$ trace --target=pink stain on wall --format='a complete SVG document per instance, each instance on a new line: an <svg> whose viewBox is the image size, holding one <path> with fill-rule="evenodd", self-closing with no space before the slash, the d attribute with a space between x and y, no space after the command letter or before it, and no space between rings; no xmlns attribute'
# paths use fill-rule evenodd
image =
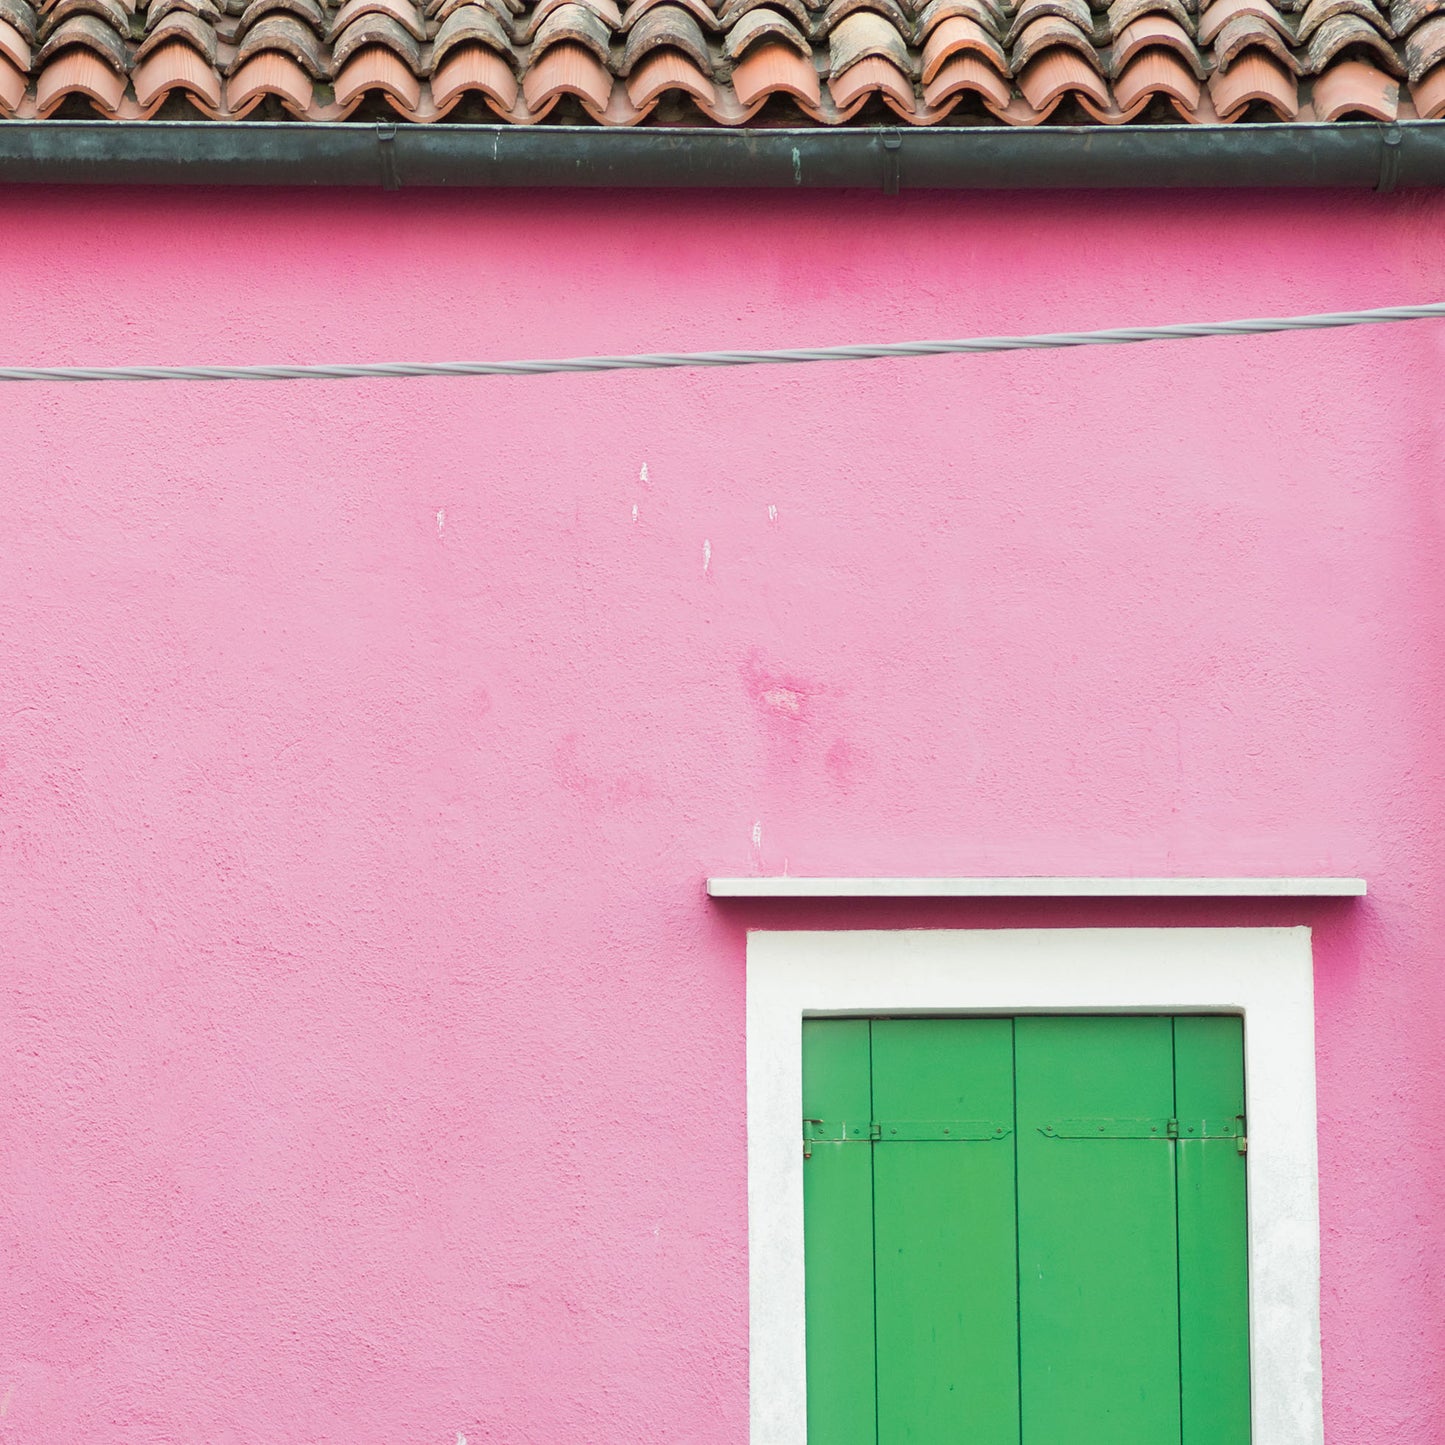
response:
<svg viewBox="0 0 1445 1445"><path fill-rule="evenodd" d="M1098 352L685 374L395 383L3 390L0 725L0 1441L234 1445L731 1444L747 1435L743 943L747 927L1308 922L1317 946L1327 1432L1330 1445L1438 1445L1445 1440L1445 1042L1441 830L1445 820L1445 327L1423 326ZM874 197L188 194L9 192L5 359L35 363L439 359L846 342L1217 318L1422 301L1445 294L1441 200L1363 196ZM1363 873L1372 891L1363 904L710 905L704 874L792 873Z"/></svg>

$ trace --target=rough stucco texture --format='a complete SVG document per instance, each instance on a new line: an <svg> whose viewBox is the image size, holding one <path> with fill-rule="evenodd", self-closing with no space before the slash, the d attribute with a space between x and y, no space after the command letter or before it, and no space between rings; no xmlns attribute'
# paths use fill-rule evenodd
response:
<svg viewBox="0 0 1445 1445"><path fill-rule="evenodd" d="M215 1445L738 1444L747 1435L743 943L748 926L1311 923L1317 948L1327 1429L1330 1445L1436 1445L1445 1440L1445 1000L1440 832L1445 821L1445 327L1424 326L1097 352L672 375L388 383L6 389L0 465L0 983L0 1441ZM1445 209L1437 198L142 194L11 191L4 198L6 359L56 363L458 358L860 341L1204 319L1421 301L1445 296ZM706 873L1362 873L1372 888L1363 904L709 905Z"/></svg>

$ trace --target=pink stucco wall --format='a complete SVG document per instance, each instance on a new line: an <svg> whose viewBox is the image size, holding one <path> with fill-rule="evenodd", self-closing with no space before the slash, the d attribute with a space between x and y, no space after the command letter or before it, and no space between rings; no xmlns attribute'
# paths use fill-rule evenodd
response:
<svg viewBox="0 0 1445 1445"><path fill-rule="evenodd" d="M165 1445L741 1444L747 1436L743 944L748 926L1309 922L1317 933L1327 1431L1330 1445L1436 1445L1445 1440L1445 838L1445 328L1425 326L1111 351L692 374L443 382L7 389L0 394L0 1442ZM3 356L52 363L454 358L893 339L1199 319L1420 301L1445 296L1445 204L1435 198L143 194L5 193ZM703 875L787 868L796 873L1363 873L1372 895L1361 904L710 906Z"/></svg>

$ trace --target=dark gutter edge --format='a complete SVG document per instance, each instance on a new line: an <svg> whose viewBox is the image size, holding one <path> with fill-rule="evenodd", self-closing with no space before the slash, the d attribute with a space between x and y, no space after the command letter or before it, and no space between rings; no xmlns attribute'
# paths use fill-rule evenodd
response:
<svg viewBox="0 0 1445 1445"><path fill-rule="evenodd" d="M1257 187L1394 189L1445 184L1445 121L1258 124L1214 126L842 128L785 129L537 127L350 123L25 121L0 121L0 183L412 187L587 187L778 188L987 189Z"/></svg>

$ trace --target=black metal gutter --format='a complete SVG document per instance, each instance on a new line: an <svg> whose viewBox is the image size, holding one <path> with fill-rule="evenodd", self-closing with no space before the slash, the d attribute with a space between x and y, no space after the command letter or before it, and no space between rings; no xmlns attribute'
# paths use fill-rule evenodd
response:
<svg viewBox="0 0 1445 1445"><path fill-rule="evenodd" d="M959 189L1258 187L1350 187L1380 190L1445 184L1445 121L1366 122L1211 126L843 128L779 129L430 125L356 123L23 121L0 121L0 183L433 187L617 187Z"/></svg>

